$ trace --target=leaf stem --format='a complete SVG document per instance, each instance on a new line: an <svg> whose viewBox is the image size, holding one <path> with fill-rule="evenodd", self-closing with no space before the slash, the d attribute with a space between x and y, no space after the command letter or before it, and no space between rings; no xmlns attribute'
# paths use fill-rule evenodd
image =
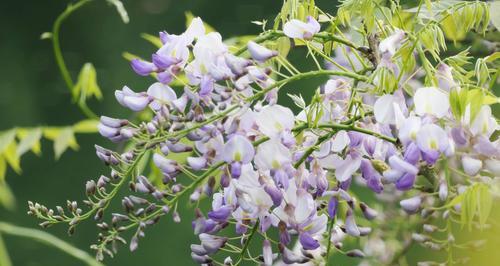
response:
<svg viewBox="0 0 500 266"><path fill-rule="evenodd" d="M332 41L340 43L352 48L366 55L368 50L366 48L358 46L354 43L346 39L340 37L331 33L325 32L321 32L314 35L313 38L317 39L321 39L323 41ZM265 32L251 41L258 43L262 43L268 40L276 39L282 37L287 37L283 31L275 30L272 30ZM247 49L246 45L239 49L233 54L240 55L246 51Z"/></svg>
<svg viewBox="0 0 500 266"><path fill-rule="evenodd" d="M334 123L330 124L322 124L318 125L318 128L329 128L338 130L355 131L373 136L392 143L397 144L398 139L391 137L387 136L377 132L363 128L352 125L349 125Z"/></svg>
<svg viewBox="0 0 500 266"><path fill-rule="evenodd" d="M48 233L38 230L30 228L21 227L4 222L0 222L0 232L11 235L21 237L29 238L50 246L54 247L84 262L90 266L102 266L104 265L98 262L91 256L87 253L71 245Z"/></svg>
<svg viewBox="0 0 500 266"><path fill-rule="evenodd" d="M245 243L241 251L239 260L237 261L235 265L239 265L244 258L245 254L246 250L247 251L251 241L254 235L258 229L259 225L259 220L257 219L254 225L250 234L245 242Z"/></svg>

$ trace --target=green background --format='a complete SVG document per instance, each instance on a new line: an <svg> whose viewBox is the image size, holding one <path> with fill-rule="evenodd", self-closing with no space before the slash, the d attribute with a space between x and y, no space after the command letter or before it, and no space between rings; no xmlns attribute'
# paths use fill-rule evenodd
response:
<svg viewBox="0 0 500 266"><path fill-rule="evenodd" d="M132 21L126 25L122 23L116 11L103 0L97 0L72 15L62 26L61 41L63 52L73 78L85 62L92 62L97 69L98 81L104 96L103 102L90 101L90 105L97 113L115 117L126 117L129 113L114 100L114 90L126 85L137 91L144 91L153 79L138 76L132 71L127 61L121 57L122 52L127 51L143 56L151 54L156 49L139 36L144 32L155 34L162 29L172 33L181 33L185 28L184 11L191 11L218 30L226 38L237 35L260 33L260 27L249 21L267 19L271 21L280 8L282 1L274 0L212 0L208 1L160 0L123 0ZM40 1L35 0L27 1L1 0L0 5L0 84L0 131L17 126L31 126L44 125L59 126L70 125L84 118L75 105L70 104L70 95L58 71L52 52L51 41L40 39L40 34L50 30L55 19L64 9L68 2L64 0ZM17 207L14 211L0 210L0 220L28 227L37 227L38 220L26 215L26 201L33 200L51 206L64 204L66 199L83 199L85 181L109 172L95 156L94 143L113 148L111 143L95 135L77 135L80 150L76 152L69 150L57 162L53 157L52 142L43 141L42 145L43 157L38 157L30 153L22 157L23 174L19 177L10 169L7 174L7 180L17 199ZM181 215L183 223L174 224L170 216L163 217L160 224L146 230L146 239L141 239L139 249L132 254L127 247L123 247L114 259L106 259L105 265L191 265L189 244L196 241L191 229L192 210L182 210ZM3 235L14 266L27 266L48 265L84 265L78 261L59 251L28 239ZM80 225L73 237L67 237L65 225L52 227L48 231L80 248L91 252L88 247L95 242L98 230L94 222L89 221ZM302 88L308 88L311 93L317 84L298 83L290 90L308 95ZM316 1L325 10L333 10L338 3L334 1ZM335 265L356 265L358 260L341 258ZM412 258L419 257L419 253L412 252Z"/></svg>

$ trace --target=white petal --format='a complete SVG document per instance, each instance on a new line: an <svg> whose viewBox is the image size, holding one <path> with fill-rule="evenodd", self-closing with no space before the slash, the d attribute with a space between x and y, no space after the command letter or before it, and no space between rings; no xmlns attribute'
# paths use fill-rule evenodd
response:
<svg viewBox="0 0 500 266"><path fill-rule="evenodd" d="M339 152L343 150L350 142L350 139L346 131L342 130L337 133L333 139L331 148L333 152Z"/></svg>
<svg viewBox="0 0 500 266"><path fill-rule="evenodd" d="M477 115L476 116L470 128L471 132L475 135L484 135L489 138L491 135L498 127L496 120L492 114L491 107L488 105L482 105L481 109Z"/></svg>
<svg viewBox="0 0 500 266"><path fill-rule="evenodd" d="M444 130L440 127L434 124L424 124L417 134L416 141L417 145L421 150L425 152L436 151L441 151L441 152L445 151L449 144L448 136Z"/></svg>
<svg viewBox="0 0 500 266"><path fill-rule="evenodd" d="M206 31L202 20L198 17L194 18L193 18L189 26L185 32L185 33L189 39L199 38L200 37L204 35L205 35L205 31Z"/></svg>
<svg viewBox="0 0 500 266"><path fill-rule="evenodd" d="M279 135L282 131L287 130L291 130L294 125L294 114L289 108L281 106L282 105L273 105L264 107L260 113L258 113L256 121L260 131L265 135L269 137L275 137Z"/></svg>
<svg viewBox="0 0 500 266"><path fill-rule="evenodd" d="M168 103L177 99L176 93L175 92L172 88L167 85L157 82L151 85L147 90L147 94L152 97L161 104Z"/></svg>
<svg viewBox="0 0 500 266"><path fill-rule="evenodd" d="M336 162L336 166L335 175L336 179L341 182L347 181L359 168L361 163L361 159L359 158L352 158L351 155L347 155L345 159L338 158Z"/></svg>
<svg viewBox="0 0 500 266"><path fill-rule="evenodd" d="M272 139L259 145L255 156L254 161L259 170L266 170L277 169L291 162L291 154L290 150L280 143L280 141L276 139Z"/></svg>
<svg viewBox="0 0 500 266"><path fill-rule="evenodd" d="M418 115L422 116L426 114L433 115L438 118L441 118L447 115L450 107L448 94L442 91L438 88L432 87L424 87L417 90L414 96L415 111Z"/></svg>
<svg viewBox="0 0 500 266"><path fill-rule="evenodd" d="M395 122L395 118L394 107L393 105L395 100L393 95L387 94L389 95L383 95L382 97L378 98L374 105L374 114L377 121L377 122L385 124L394 124Z"/></svg>
<svg viewBox="0 0 500 266"><path fill-rule="evenodd" d="M469 156L463 156L462 159L462 163L464 170L465 173L471 176L473 176L477 174L482 167L482 161L471 157Z"/></svg>
<svg viewBox="0 0 500 266"><path fill-rule="evenodd" d="M294 19L284 24L283 31L285 35L291 38L295 38L302 39L308 27L306 23L296 19Z"/></svg>
<svg viewBox="0 0 500 266"><path fill-rule="evenodd" d="M222 156L226 162L232 162L236 161L241 162L244 164L249 163L252 159L255 153L253 145L247 138L240 135L234 135L224 146L223 152Z"/></svg>
<svg viewBox="0 0 500 266"><path fill-rule="evenodd" d="M307 191L300 189L298 190L297 191L297 205L295 206L295 210L294 215L297 223L301 223L305 221L311 214L315 209L315 204L313 199L311 195Z"/></svg>

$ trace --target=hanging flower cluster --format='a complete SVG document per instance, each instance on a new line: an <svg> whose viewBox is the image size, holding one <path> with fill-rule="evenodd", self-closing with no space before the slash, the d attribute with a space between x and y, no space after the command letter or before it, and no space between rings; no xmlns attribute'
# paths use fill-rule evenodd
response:
<svg viewBox="0 0 500 266"><path fill-rule="evenodd" d="M417 214L417 230L425 229L425 233L403 232L414 236L414 240L434 249L446 248L441 242L434 242L424 234L436 231L427 218L460 215L460 195L471 194L469 188L493 183L500 174L500 141L492 136L499 128L490 106L495 98L482 82L471 86L459 63L465 57L461 54L442 61L434 68L424 52L433 50L413 31L391 25L381 26L379 36L370 35L366 46L352 42L328 23L320 24L316 18L331 22L327 14L316 15L317 11L302 19L294 18L283 22L283 31L270 30L236 52L224 42L219 32L207 32L201 19L195 18L184 33L177 35L161 32L159 38L163 44L151 57L151 61L135 59L131 62L133 70L141 76L153 76L157 81L141 92L136 92L126 86L115 92L116 100L124 107L136 112L148 110L153 114L151 120L138 122L102 116L98 127L100 134L113 142L129 141L132 145L122 153L96 146L97 157L112 168L110 175L86 183L88 212L80 209L76 202L68 202L67 212L60 207L55 211L31 202L29 213L45 220L43 226L67 221L72 233L77 224L89 217L102 220L105 210L120 188L128 183L133 194L122 199L124 213L113 213L111 222L99 222L98 226L105 231L99 237L99 243L93 246L99 259L116 251L115 243L126 242L119 234L126 230L136 230L129 244L131 250L135 250L147 227L158 222L161 216L172 213L174 220L180 222L181 218L176 210L178 201L185 195L193 204L203 200L212 201L209 210L196 209L192 227L200 242L191 244L191 257L196 263L234 265L249 261L265 265L304 263L324 264L330 255L340 253L353 257L372 256L388 263L397 258L390 246L379 242L386 232L376 227L391 220L405 222L408 214ZM283 87L297 80L320 77L328 79L315 92L308 105L301 96L291 95L296 107L280 105ZM297 49L305 46L318 69L300 72L274 44L279 39L294 43ZM357 196L352 187L371 190L382 203L369 206ZM361 249L344 250L344 241L368 238ZM153 167L150 175L144 173L143 168L150 159ZM250 241L259 241L263 244L258 251L251 248ZM183 83L183 88L174 90L170 85L175 81ZM333 56L324 51L336 44Z"/></svg>

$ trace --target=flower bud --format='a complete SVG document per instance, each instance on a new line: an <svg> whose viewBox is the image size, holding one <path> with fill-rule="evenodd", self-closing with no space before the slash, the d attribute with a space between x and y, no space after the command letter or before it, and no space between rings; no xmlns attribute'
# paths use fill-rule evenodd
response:
<svg viewBox="0 0 500 266"><path fill-rule="evenodd" d="M271 58L277 55L278 55L277 51L273 51L262 46L252 41L249 41L247 45L248 50L253 59L257 61L262 62L266 61Z"/></svg>
<svg viewBox="0 0 500 266"><path fill-rule="evenodd" d="M420 207L422 202L422 200L420 196L416 196L414 197L400 201L400 205L408 214L412 214L416 212Z"/></svg>
<svg viewBox="0 0 500 266"><path fill-rule="evenodd" d="M350 250L345 253L346 255L350 257L361 258L365 257L365 255L361 250L357 249L352 249L354 250Z"/></svg>
<svg viewBox="0 0 500 266"><path fill-rule="evenodd" d="M199 235L199 238L201 242L202 247L206 250L207 254L213 254L217 252L218 250L224 246L228 238L215 236L204 233L203 233Z"/></svg>
<svg viewBox="0 0 500 266"><path fill-rule="evenodd" d="M361 202L359 205L365 218L368 220L373 220L378 214L378 212L371 208L367 205L365 203Z"/></svg>

